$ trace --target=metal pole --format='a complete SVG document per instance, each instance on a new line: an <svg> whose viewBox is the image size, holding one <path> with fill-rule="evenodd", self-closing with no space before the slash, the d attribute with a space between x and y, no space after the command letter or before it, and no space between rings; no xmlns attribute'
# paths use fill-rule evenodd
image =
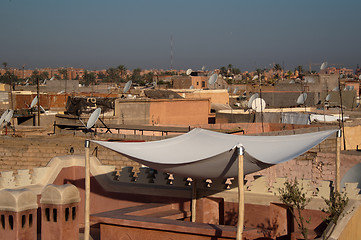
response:
<svg viewBox="0 0 361 240"><path fill-rule="evenodd" d="M194 222L196 221L196 208L197 192L197 181L195 178L192 183L192 199L191 216L191 221Z"/></svg>
<svg viewBox="0 0 361 240"><path fill-rule="evenodd" d="M37 77L37 95L38 103L37 101L38 115L38 126L40 126L40 95L39 90L40 92L39 87L39 77Z"/></svg>
<svg viewBox="0 0 361 240"><path fill-rule="evenodd" d="M336 176L335 183L336 181L336 191L339 192L340 192L341 189L340 184L340 159L341 141L341 136L342 134L341 129L337 131L336 142Z"/></svg>
<svg viewBox="0 0 361 240"><path fill-rule="evenodd" d="M85 140L85 212L84 216L85 216L84 236L84 240L89 240L90 228L89 216L90 214L90 158L89 153L90 149L89 148L90 142L89 140Z"/></svg>
<svg viewBox="0 0 361 240"><path fill-rule="evenodd" d="M243 154L244 150L242 146L237 148L239 152L238 163L238 205L239 205L238 209L238 213L237 232L236 239L238 240L242 240L243 229L244 223L244 179L243 181L244 176L244 172L243 165L244 158Z"/></svg>
<svg viewBox="0 0 361 240"><path fill-rule="evenodd" d="M339 75L338 82L339 88L340 104L341 114L340 127L342 127L343 137L342 135L343 139L344 150L346 150L345 134L344 127L344 117L343 108L342 95L341 88L340 77Z"/></svg>

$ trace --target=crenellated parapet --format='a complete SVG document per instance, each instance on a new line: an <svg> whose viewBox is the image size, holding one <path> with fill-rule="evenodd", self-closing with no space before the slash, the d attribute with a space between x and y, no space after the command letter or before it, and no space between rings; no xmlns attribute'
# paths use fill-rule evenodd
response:
<svg viewBox="0 0 361 240"><path fill-rule="evenodd" d="M90 159L90 169L91 173L106 191L115 192L127 192L136 194L140 192L149 195L170 195L175 196L190 197L193 181L191 178L166 173L145 167L140 168L136 173L132 167L125 167L120 170L116 170L114 166L102 165L96 157L92 156ZM6 171L0 172L0 189L13 189L31 187L40 194L43 187L49 184L53 184L58 175L63 169L71 167L84 167L84 155L68 155L60 157L54 157L46 167L40 167L30 170L18 170L16 175L11 171ZM244 189L246 194L256 196L262 195L272 197L277 195L280 188L282 188L287 178L276 178L272 184L266 176L246 176ZM197 181L197 188L200 194L206 196L233 196L229 199L235 199L234 195L237 191L237 181L233 178L227 179L209 179ZM314 183L307 179L298 179L299 183L305 192L307 197L315 199L320 199L329 197L333 187L332 181L321 181ZM360 190L357 186L357 183L346 183L344 189L350 199L360 199Z"/></svg>

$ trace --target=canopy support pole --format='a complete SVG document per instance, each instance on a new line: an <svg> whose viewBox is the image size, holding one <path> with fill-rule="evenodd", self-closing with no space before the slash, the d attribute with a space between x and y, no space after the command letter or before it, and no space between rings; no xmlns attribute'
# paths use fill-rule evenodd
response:
<svg viewBox="0 0 361 240"><path fill-rule="evenodd" d="M237 147L238 149L239 154L238 161L238 213L237 232L236 239L238 240L242 240L244 221L244 165L244 158L243 154L244 151L243 146Z"/></svg>
<svg viewBox="0 0 361 240"><path fill-rule="evenodd" d="M90 142L89 140L85 140L85 217L84 236L84 240L89 240L90 228L89 215L90 217L90 152L89 154L90 149L89 148Z"/></svg>
<svg viewBox="0 0 361 240"><path fill-rule="evenodd" d="M341 141L341 136L342 134L341 129L337 131L336 142L336 173L336 177L335 181L336 189L337 192L340 192L341 188L340 183L341 185L340 178L340 159Z"/></svg>
<svg viewBox="0 0 361 240"><path fill-rule="evenodd" d="M192 198L191 215L191 221L194 222L196 221L196 208L197 192L197 180L195 179L191 179L193 180L192 183Z"/></svg>

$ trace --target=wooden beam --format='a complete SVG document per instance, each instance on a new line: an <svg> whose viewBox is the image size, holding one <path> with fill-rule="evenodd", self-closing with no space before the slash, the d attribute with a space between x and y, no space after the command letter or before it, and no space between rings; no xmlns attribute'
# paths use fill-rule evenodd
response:
<svg viewBox="0 0 361 240"><path fill-rule="evenodd" d="M237 147L238 149L239 154L238 161L238 213L237 232L236 239L238 240L242 240L244 221L244 172L244 166L243 168L244 162L244 158L243 153L244 151L243 146Z"/></svg>
<svg viewBox="0 0 361 240"><path fill-rule="evenodd" d="M90 216L90 152L89 154L90 149L89 148L90 142L89 140L85 140L85 217L84 236L84 240L89 240L90 230L90 224L89 220Z"/></svg>

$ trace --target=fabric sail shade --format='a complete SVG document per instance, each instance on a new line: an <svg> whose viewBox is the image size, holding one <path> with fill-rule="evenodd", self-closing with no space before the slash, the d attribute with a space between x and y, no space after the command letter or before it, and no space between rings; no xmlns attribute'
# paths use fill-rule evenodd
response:
<svg viewBox="0 0 361 240"><path fill-rule="evenodd" d="M203 179L209 178L213 179L220 178L237 177L238 155L237 146L243 146L244 150L244 174L249 174L292 159L304 153L324 140L338 130L330 130L303 134L279 136L245 136L225 134L197 128L183 135L168 139L157 141L137 143L127 143L100 141L93 141L93 142L122 154L137 162L157 170L161 171L194 178Z"/></svg>

